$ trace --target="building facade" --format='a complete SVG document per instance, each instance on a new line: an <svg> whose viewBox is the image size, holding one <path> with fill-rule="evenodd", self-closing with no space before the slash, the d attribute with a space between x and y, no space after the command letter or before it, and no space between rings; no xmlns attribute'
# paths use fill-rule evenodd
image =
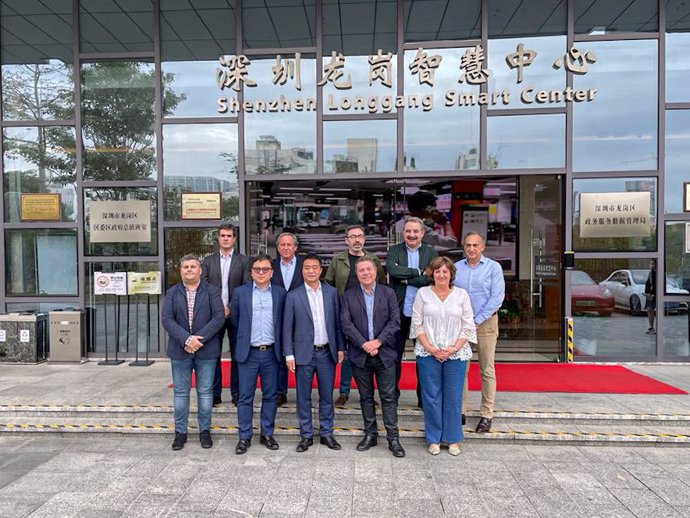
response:
<svg viewBox="0 0 690 518"><path fill-rule="evenodd" d="M387 247L399 241L403 217L419 215L427 224L426 241L454 259L462 258L461 236L472 230L485 237L487 255L503 264L508 295L500 314L499 359L521 361L565 361L568 318L572 321L575 361L689 361L690 340L690 6L682 0L566 0L562 1L434 0L48 0L1 0L0 13L3 207L0 305L6 312L84 308L91 327L90 355L102 356L108 346L128 355L148 348L155 357L166 348L159 321L160 296L132 289L129 295L101 294L96 281L102 273L132 272L145 282L161 279L162 290L177 282L176 262L184 253L209 254L215 247L215 230L221 220L237 223L242 253L275 252L274 240L282 230L298 234L301 252L320 253L325 263L344 246L344 228L358 222L367 228L367 248L385 260ZM652 261L656 264L657 314L647 320L645 287Z"/></svg>

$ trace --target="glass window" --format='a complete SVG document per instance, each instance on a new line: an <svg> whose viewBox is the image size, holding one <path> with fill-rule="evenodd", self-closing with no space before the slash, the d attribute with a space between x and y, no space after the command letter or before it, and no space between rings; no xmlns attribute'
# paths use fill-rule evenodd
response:
<svg viewBox="0 0 690 518"><path fill-rule="evenodd" d="M165 279L165 286L168 288L181 281L179 273L179 261L185 254L193 254L200 258L204 257L216 251L218 228L216 227L208 228L166 228L164 233L165 237L165 251L166 255L165 262L166 266Z"/></svg>
<svg viewBox="0 0 690 518"><path fill-rule="evenodd" d="M653 32L658 31L658 0L574 0L575 34L604 34L614 32Z"/></svg>
<svg viewBox="0 0 690 518"><path fill-rule="evenodd" d="M574 89L596 90L595 97L589 102L575 102L573 109L573 171L637 170L657 170L658 66L657 42L653 40L625 41L607 41L587 43L578 43L577 48L583 53L592 52L598 61L589 65L589 70L586 74L574 76Z"/></svg>
<svg viewBox="0 0 690 518"><path fill-rule="evenodd" d="M690 161L690 110L666 110L665 164L665 197L664 208L666 213L679 213L683 212L684 183L690 181L689 165Z"/></svg>
<svg viewBox="0 0 690 518"><path fill-rule="evenodd" d="M80 0L80 51L84 53L99 53L153 51L153 0Z"/></svg>
<svg viewBox="0 0 690 518"><path fill-rule="evenodd" d="M393 0L385 0L358 2L343 2L339 0L323 0L322 11L323 21L323 47L324 57L329 56L332 51L340 52L346 56L364 56L375 54L377 49L382 49L384 53L389 51L394 52L397 48L397 2Z"/></svg>
<svg viewBox="0 0 690 518"><path fill-rule="evenodd" d="M2 26L0 31L2 70L2 101L3 119L11 120L74 119L73 76L72 0L54 0L49 5L39 2L3 1L0 7Z"/></svg>
<svg viewBox="0 0 690 518"><path fill-rule="evenodd" d="M466 48L455 49L426 49L428 57L439 56L442 62L434 75L433 88L427 84L421 85L418 76L411 73L410 66L417 54L417 50L405 52L405 73L406 107L403 111L404 115L404 171L430 170L479 169L479 126L480 106L476 102L466 105L459 102L461 93L476 97L479 93L479 86L457 84L460 72L457 65ZM418 98L417 102L409 104L412 94ZM452 102L445 96L452 91Z"/></svg>
<svg viewBox="0 0 690 518"><path fill-rule="evenodd" d="M690 102L690 90L687 85L690 84L690 56L687 51L690 46L690 32L669 32L666 36L666 102Z"/></svg>
<svg viewBox="0 0 690 518"><path fill-rule="evenodd" d="M479 39L481 35L481 0L405 0L405 42L445 40Z"/></svg>
<svg viewBox="0 0 690 518"><path fill-rule="evenodd" d="M129 180L148 180L156 178L155 158L154 105L154 64L138 62L111 61L86 64L82 66L82 130L85 149L84 164L84 179L96 181Z"/></svg>
<svg viewBox="0 0 690 518"><path fill-rule="evenodd" d="M237 161L238 145L237 126L222 124L196 124L192 125L163 125L163 155L165 202L165 220L181 220L181 193L196 192L213 192L222 194L221 219L239 219L239 195Z"/></svg>
<svg viewBox="0 0 690 518"><path fill-rule="evenodd" d="M394 171L396 167L396 120L376 120L374 121L334 121L324 122L324 172L329 173L352 172L379 172Z"/></svg>
<svg viewBox="0 0 690 518"><path fill-rule="evenodd" d="M158 254L157 229L157 201L155 188L84 188L86 255L114 256L123 255L154 255Z"/></svg>
<svg viewBox="0 0 690 518"><path fill-rule="evenodd" d="M162 77L165 93L163 101L163 117L207 117L220 115L217 109L216 99L221 93L216 82L216 72L219 56L236 54L235 27L235 0L221 3L212 0L196 1L193 6L187 2L181 3L175 0L162 0L161 5L161 31Z"/></svg>
<svg viewBox="0 0 690 518"><path fill-rule="evenodd" d="M277 56L266 59L253 58L247 68L250 77L257 83L257 87L248 87L244 88L245 100L245 166L247 174L284 173L302 174L316 172L316 85L315 76L316 62L313 56L298 56L294 54L289 56L280 56L283 66L289 67L288 61L292 62L295 73L293 78L285 77L285 84L274 83L273 67L277 66ZM251 105L251 110L247 110L247 104ZM233 95L228 94L230 98L235 99Z"/></svg>
<svg viewBox="0 0 690 518"><path fill-rule="evenodd" d="M6 272L6 288L8 296L78 295L77 265L77 229L54 229L36 230L5 230Z"/></svg>
<svg viewBox="0 0 690 518"><path fill-rule="evenodd" d="M631 359L643 357L649 358L656 355L656 335L648 332L650 328L645 307L644 287L649 271L649 259L578 259L575 263L575 270L570 272L570 285L571 311L573 315L574 351L577 360L588 361L593 357L620 358Z"/></svg>
<svg viewBox="0 0 690 518"><path fill-rule="evenodd" d="M78 206L76 202L75 139L74 127L49 127L8 127L3 130L3 151L5 210L5 222L17 222L22 220L20 200L22 193L56 193L60 195L61 211L61 221L76 221Z"/></svg>
<svg viewBox="0 0 690 518"><path fill-rule="evenodd" d="M657 182L655 178L606 178L604 179L577 179L573 181L573 246L575 251L655 251L657 244Z"/></svg>
<svg viewBox="0 0 690 518"><path fill-rule="evenodd" d="M489 37L517 37L529 35L542 35L565 34L566 30L567 2L563 0L546 4L540 0L502 0L489 3L488 19L489 23Z"/></svg>
<svg viewBox="0 0 690 518"><path fill-rule="evenodd" d="M315 0L304 0L300 2L287 2L283 0L243 0L242 7L243 29L243 42L244 48L274 48L311 47L315 46Z"/></svg>
<svg viewBox="0 0 690 518"><path fill-rule="evenodd" d="M488 167L492 169L514 169L555 167L560 168L565 166L565 114L549 114L547 115L500 116L489 117L487 121Z"/></svg>
<svg viewBox="0 0 690 518"><path fill-rule="evenodd" d="M665 261L666 283L666 293L669 295L688 295L690 292L690 222L667 222L665 226Z"/></svg>
<svg viewBox="0 0 690 518"><path fill-rule="evenodd" d="M674 311L666 313L662 316L664 326L663 341L664 359L681 359L686 362L690 356L690 313L688 313L688 301L678 303L678 311Z"/></svg>

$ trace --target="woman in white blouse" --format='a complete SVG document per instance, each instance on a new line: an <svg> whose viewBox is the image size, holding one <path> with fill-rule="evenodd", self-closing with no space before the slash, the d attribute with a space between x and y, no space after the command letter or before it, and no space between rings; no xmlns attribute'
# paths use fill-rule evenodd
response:
<svg viewBox="0 0 690 518"><path fill-rule="evenodd" d="M449 453L454 456L460 453L459 443L463 438L461 420L462 394L466 363L472 356L470 342L476 343L476 332L470 300L466 291L453 285L457 269L448 257L437 257L431 261L425 273L430 279L431 285L419 289L414 300L410 336L416 340L415 351L419 373L425 425L425 433L429 452L433 455L440 454L440 442L448 444Z"/></svg>

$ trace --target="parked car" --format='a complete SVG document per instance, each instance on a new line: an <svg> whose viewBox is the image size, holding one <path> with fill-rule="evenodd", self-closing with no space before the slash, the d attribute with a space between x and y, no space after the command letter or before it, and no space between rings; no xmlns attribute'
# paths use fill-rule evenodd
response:
<svg viewBox="0 0 690 518"><path fill-rule="evenodd" d="M615 306L622 309L629 311L631 315L639 315L643 314L646 301L644 294L644 287L649 274L650 269L635 269L629 270L625 269L615 271L609 275L609 277L600 283L612 293L615 299ZM688 291L680 288L673 280L667 278L666 285L666 293L676 295L688 295ZM665 302L665 312L678 312L686 307L677 302Z"/></svg>
<svg viewBox="0 0 690 518"><path fill-rule="evenodd" d="M571 308L573 314L582 313L597 313L598 315L607 317L612 315L615 304L615 300L613 295L609 289L602 285L596 283L585 271L573 270L571 280Z"/></svg>

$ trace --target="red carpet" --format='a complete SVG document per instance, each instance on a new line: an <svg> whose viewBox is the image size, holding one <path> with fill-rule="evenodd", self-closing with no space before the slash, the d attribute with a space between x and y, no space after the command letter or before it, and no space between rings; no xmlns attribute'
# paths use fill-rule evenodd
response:
<svg viewBox="0 0 690 518"><path fill-rule="evenodd" d="M501 392L554 392L632 394L687 394L686 392L646 376L637 373L623 366L613 365L595 365L540 363L496 364L497 390ZM404 362L400 387L404 390L414 390L416 386L415 362ZM477 363L473 362L470 369L470 390L478 391L480 387L479 368ZM222 361L223 387L229 389L229 375L230 361ZM294 374L289 373L289 388L295 388ZM335 387L339 385L339 367L336 372Z"/></svg>

